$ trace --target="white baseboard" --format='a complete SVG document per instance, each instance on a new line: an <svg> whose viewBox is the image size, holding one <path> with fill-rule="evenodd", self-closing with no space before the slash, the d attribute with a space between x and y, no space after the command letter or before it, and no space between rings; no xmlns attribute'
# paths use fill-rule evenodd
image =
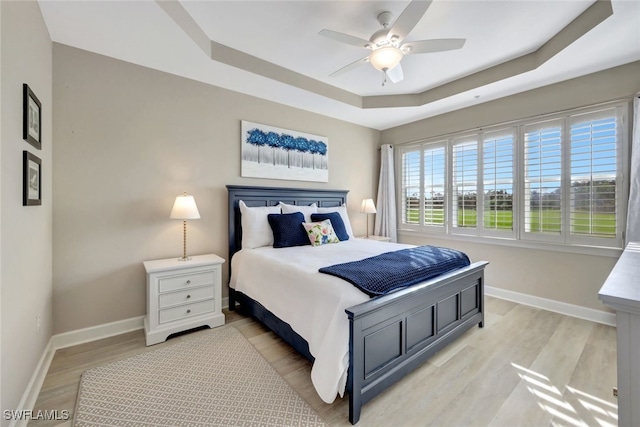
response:
<svg viewBox="0 0 640 427"><path fill-rule="evenodd" d="M52 338L52 345L54 350L60 349L101 339L137 330L142 329L144 316L140 316L123 320L72 331L55 335Z"/></svg>
<svg viewBox="0 0 640 427"><path fill-rule="evenodd" d="M144 316L135 317L123 320L53 335L44 350L42 355L19 404L18 408L29 410L33 410L56 350L102 339L141 329L144 327ZM26 427L29 420L13 420L8 427ZM223 308L228 308L228 297L224 297L221 302Z"/></svg>
<svg viewBox="0 0 640 427"><path fill-rule="evenodd" d="M64 348L101 339L145 328L144 327L144 316L131 318L87 328L72 331L55 335L51 338L53 350ZM228 297L224 297L221 301L222 308L228 308Z"/></svg>
<svg viewBox="0 0 640 427"><path fill-rule="evenodd" d="M143 328L143 322L144 316L137 317L68 332L52 336L44 350L39 362L34 372L18 406L19 409L28 410L33 410L56 350L117 335ZM12 420L8 427L26 427L28 423L28 419L22 420Z"/></svg>
<svg viewBox="0 0 640 427"><path fill-rule="evenodd" d="M490 296L554 312L574 317L599 323L612 326L616 326L616 314L609 312L597 310L575 305L516 292L493 287L485 286L485 294Z"/></svg>
<svg viewBox="0 0 640 427"><path fill-rule="evenodd" d="M45 348L36 368L18 405L18 409L33 409L35 405L43 383L48 372L49 367L56 351L52 347L52 337ZM24 419L14 419L9 423L9 427L26 427L30 419L26 418Z"/></svg>

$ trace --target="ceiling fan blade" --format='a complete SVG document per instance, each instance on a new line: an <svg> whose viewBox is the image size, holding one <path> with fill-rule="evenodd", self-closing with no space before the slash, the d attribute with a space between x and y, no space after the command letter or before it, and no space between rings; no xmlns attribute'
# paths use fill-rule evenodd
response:
<svg viewBox="0 0 640 427"><path fill-rule="evenodd" d="M388 38L391 39L395 36L398 41L403 41L423 16L431 4L433 0L412 0L402 12L391 28L388 33Z"/></svg>
<svg viewBox="0 0 640 427"><path fill-rule="evenodd" d="M394 84L403 80L403 71L400 63L397 66L387 72L387 76Z"/></svg>
<svg viewBox="0 0 640 427"><path fill-rule="evenodd" d="M354 62L349 64L342 68L330 74L330 77L334 77L340 75L358 67L360 65L368 62L368 56L366 56Z"/></svg>
<svg viewBox="0 0 640 427"><path fill-rule="evenodd" d="M363 39L343 33L325 29L324 29L319 32L319 35L344 43L354 46L364 48L371 48L371 43L367 40Z"/></svg>
<svg viewBox="0 0 640 427"><path fill-rule="evenodd" d="M412 54L429 53L446 51L459 49L463 47L467 39L450 38L452 39L437 39L417 41L407 42L401 46L401 50L406 54Z"/></svg>

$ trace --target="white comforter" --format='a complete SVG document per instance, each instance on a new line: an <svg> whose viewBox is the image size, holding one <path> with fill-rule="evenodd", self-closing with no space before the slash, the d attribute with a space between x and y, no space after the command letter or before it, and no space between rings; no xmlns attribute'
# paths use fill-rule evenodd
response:
<svg viewBox="0 0 640 427"><path fill-rule="evenodd" d="M312 382L319 396L327 403L333 402L338 394L343 395L347 378L348 358L349 323L344 309L368 300L368 296L349 283L339 278L317 272L322 267L356 260L412 246L361 239L351 239L337 244L329 244L316 247L308 246L275 249L271 247L241 250L233 256L230 286L257 301L282 320L286 322L308 342L310 351L315 359L311 373Z"/></svg>

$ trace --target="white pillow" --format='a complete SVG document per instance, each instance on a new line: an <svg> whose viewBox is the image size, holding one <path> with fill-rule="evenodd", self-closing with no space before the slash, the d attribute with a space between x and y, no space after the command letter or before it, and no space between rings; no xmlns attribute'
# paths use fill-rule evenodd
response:
<svg viewBox="0 0 640 427"><path fill-rule="evenodd" d="M340 215L344 223L346 231L350 238L354 238L355 237L352 230L349 219L346 205L341 205L343 206L334 207L322 208L324 207L317 208L317 213L325 213L338 212Z"/></svg>
<svg viewBox="0 0 640 427"><path fill-rule="evenodd" d="M311 223L311 214L319 212L316 203L306 206L292 205L281 202L279 202L279 205L282 210L282 213L285 214L291 213L300 212L304 215L305 222Z"/></svg>
<svg viewBox="0 0 640 427"><path fill-rule="evenodd" d="M246 249L251 249L266 246L272 246L274 242L273 232L268 222L267 214L280 214L280 206L274 206L248 207L241 199L239 205L241 213L242 239L242 247Z"/></svg>

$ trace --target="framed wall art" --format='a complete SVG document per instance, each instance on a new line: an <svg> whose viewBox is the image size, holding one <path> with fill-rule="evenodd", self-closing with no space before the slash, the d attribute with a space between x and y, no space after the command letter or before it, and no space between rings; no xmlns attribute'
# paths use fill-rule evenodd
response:
<svg viewBox="0 0 640 427"><path fill-rule="evenodd" d="M41 159L27 151L23 151L23 206L41 205Z"/></svg>
<svg viewBox="0 0 640 427"><path fill-rule="evenodd" d="M328 182L328 138L324 137L245 121L241 121L241 138L242 162L241 173L242 177L251 177L305 181Z"/></svg>
<svg viewBox="0 0 640 427"><path fill-rule="evenodd" d="M26 83L23 86L23 138L37 149L41 149L41 103L33 92Z"/></svg>

